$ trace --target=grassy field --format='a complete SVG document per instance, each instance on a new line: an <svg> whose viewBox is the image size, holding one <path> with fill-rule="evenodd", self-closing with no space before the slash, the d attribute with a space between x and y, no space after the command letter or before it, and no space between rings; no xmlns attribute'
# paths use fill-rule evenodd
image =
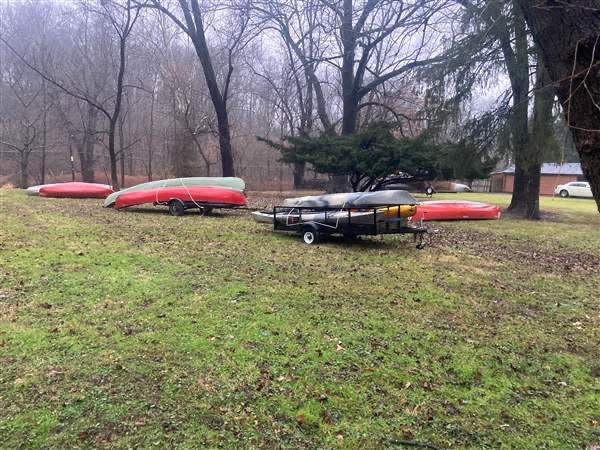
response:
<svg viewBox="0 0 600 450"><path fill-rule="evenodd" d="M419 252L408 237L364 238L355 242L335 238L317 246L304 246L297 237L271 233L268 227L253 223L245 213L206 216L190 213L178 219L153 209L120 212L101 208L101 201L31 198L16 190L0 190L0 448L416 448L415 444L440 448L583 448L600 439L600 220L592 200L542 199L542 207L553 219L534 223L511 219L488 222L432 224L429 246ZM507 204L508 195L447 195ZM255 206L273 203L274 196L250 194Z"/></svg>

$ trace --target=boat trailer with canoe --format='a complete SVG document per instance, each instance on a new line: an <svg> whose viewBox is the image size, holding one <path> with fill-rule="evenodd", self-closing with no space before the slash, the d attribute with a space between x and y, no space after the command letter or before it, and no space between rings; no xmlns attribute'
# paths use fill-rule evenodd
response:
<svg viewBox="0 0 600 450"><path fill-rule="evenodd" d="M421 223L410 222L409 218L417 212L417 201L407 191L387 191L379 192L334 194L286 199L282 206L276 206L270 211L252 213L257 222L272 223L274 231L297 232L306 244L318 243L322 236L338 234L348 238L389 234L410 234L414 236L416 247L420 249L424 247L427 230Z"/></svg>

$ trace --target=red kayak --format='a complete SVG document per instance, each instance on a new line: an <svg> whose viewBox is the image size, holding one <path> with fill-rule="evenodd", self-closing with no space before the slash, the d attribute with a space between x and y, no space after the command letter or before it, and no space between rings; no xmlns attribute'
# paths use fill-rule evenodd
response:
<svg viewBox="0 0 600 450"><path fill-rule="evenodd" d="M244 194L238 190L221 187L205 186L178 186L176 187L167 187L152 189L141 191L125 192L118 197L115 204L115 208L118 209L150 203L156 203L167 204L177 199L188 207L200 206L221 207L225 208L234 207L240 207L246 205L246 198Z"/></svg>
<svg viewBox="0 0 600 450"><path fill-rule="evenodd" d="M500 219L501 213L501 208L495 205L478 202L466 201L440 200L442 201L429 201L418 203L416 214L409 219L413 221L418 221L422 219L425 221L459 220Z"/></svg>
<svg viewBox="0 0 600 450"><path fill-rule="evenodd" d="M39 195L45 197L68 198L105 198L113 192L113 190L111 186L103 184L80 182L68 182L66 183L51 184L40 187L39 191Z"/></svg>

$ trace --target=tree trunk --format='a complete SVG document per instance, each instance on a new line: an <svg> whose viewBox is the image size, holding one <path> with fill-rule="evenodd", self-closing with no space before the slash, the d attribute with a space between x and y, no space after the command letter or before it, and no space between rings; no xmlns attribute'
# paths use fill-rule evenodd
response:
<svg viewBox="0 0 600 450"><path fill-rule="evenodd" d="M69 159L71 171L71 181L75 183L75 172L74 157L72 147L72 141L70 138L69 143ZM80 154L82 153L81 151Z"/></svg>
<svg viewBox="0 0 600 450"><path fill-rule="evenodd" d="M235 172L233 160L233 152L232 148L228 116L226 105L224 102L220 104L213 102L215 109L217 118L219 134L220 153L222 165L222 173L224 177L231 177L235 176Z"/></svg>
<svg viewBox="0 0 600 450"><path fill-rule="evenodd" d="M305 164L303 163L295 163L293 167L293 185L294 189L301 189L303 186L304 175L305 169Z"/></svg>
<svg viewBox="0 0 600 450"><path fill-rule="evenodd" d="M84 132L83 142L77 146L80 161L82 181L87 182L94 182L95 180L94 168L95 164L95 157L94 153L95 145L95 137L98 114L98 110L90 104L88 102L87 109L87 126Z"/></svg>
<svg viewBox="0 0 600 450"><path fill-rule="evenodd" d="M342 135L349 135L355 132L358 102L357 96L354 90L354 70L356 43L356 37L353 28L353 0L344 0L343 5L343 15L340 32L343 49L343 59L341 76L342 80L343 112Z"/></svg>
<svg viewBox="0 0 600 450"><path fill-rule="evenodd" d="M127 153L128 165L128 174L132 176L134 175L134 165L133 148L131 148L131 150Z"/></svg>
<svg viewBox="0 0 600 450"><path fill-rule="evenodd" d="M342 122L342 135L350 135L356 132L357 119L358 113L358 104L359 102L356 93L352 91L353 79L353 75L349 81L348 79L349 86L344 85L343 113ZM344 175L335 175L331 177L328 192L342 192L348 189L349 184L354 192L360 189L356 183L349 182L349 177ZM350 68L350 72L354 69Z"/></svg>
<svg viewBox="0 0 600 450"><path fill-rule="evenodd" d="M212 59L206 41L203 23L199 8L193 8L194 12L196 32L192 38L196 53L201 63L206 82L215 111L218 125L220 151L223 176L226 177L235 176L231 138L227 108L227 97L222 94L218 84L212 63Z"/></svg>
<svg viewBox="0 0 600 450"><path fill-rule="evenodd" d="M199 161L195 147L194 137L188 128L183 127L179 129L174 138L174 142L175 148L171 155L172 157L172 166L175 177L188 177L197 176L201 173Z"/></svg>
<svg viewBox="0 0 600 450"><path fill-rule="evenodd" d="M343 109L342 126L342 135L352 135L356 130L356 124L358 105L358 101L357 94L354 90L354 66L356 43L356 37L353 28L353 4L352 0L344 0L343 7L343 17L340 32L343 47L342 80ZM341 192L347 190L349 183L349 177L345 175L332 175L328 184L327 192ZM356 191L357 187L354 183L350 182L353 191Z"/></svg>
<svg viewBox="0 0 600 450"><path fill-rule="evenodd" d="M121 180L120 184L121 188L125 188L125 161L126 157L125 150L124 125L124 120L122 115L120 115L118 122L119 146Z"/></svg>
<svg viewBox="0 0 600 450"><path fill-rule="evenodd" d="M206 176L210 177L210 161L204 152L201 144L198 138L194 133L193 129L191 128L187 119L186 120L186 130L190 135L200 156L201 157L206 169Z"/></svg>
<svg viewBox="0 0 600 450"><path fill-rule="evenodd" d="M512 214L531 219L539 219L539 206L540 164L538 155L532 154L532 149L529 143L528 115L529 93L529 56L525 21L520 9L516 5L513 10L515 34L515 43L514 58L504 51L512 89L513 99L512 131L515 166L515 173L512 198L508 210Z"/></svg>
<svg viewBox="0 0 600 450"><path fill-rule="evenodd" d="M554 82L557 94L565 113L567 123L572 130L574 141L580 157L583 172L590 184L600 213L600 107L600 43L598 30L600 30L600 8L597 0L583 0L559 2L533 2L529 0L517 0L524 12L535 41L543 54L545 63L551 78Z"/></svg>
<svg viewBox="0 0 600 450"><path fill-rule="evenodd" d="M109 138L108 149L110 161L111 182L114 190L116 191L120 189L118 176L116 155L115 146L115 134L121 111L124 86L124 79L126 67L126 41L128 34L131 29L128 15L128 21L126 28L127 32L120 35L119 42L119 68L117 77L115 101L113 112L109 119ZM129 15L131 9L127 9ZM121 156L124 165L123 154Z"/></svg>
<svg viewBox="0 0 600 450"><path fill-rule="evenodd" d="M154 136L154 115L155 93L155 87L153 87L150 108L150 120L148 137L147 164L147 175L148 181L152 181L153 177L152 170L153 150Z"/></svg>
<svg viewBox="0 0 600 450"><path fill-rule="evenodd" d="M115 116L109 121L109 138L108 147L110 166L111 183L114 190L116 191L120 190L117 166L117 161L115 149L115 141L116 125Z"/></svg>
<svg viewBox="0 0 600 450"><path fill-rule="evenodd" d="M46 162L47 131L47 89L46 80L42 78L43 94L43 101L42 105L43 109L42 130L42 136L41 159L41 163L40 172L41 170L40 184L45 184Z"/></svg>
<svg viewBox="0 0 600 450"><path fill-rule="evenodd" d="M28 169L29 149L25 148L20 154L20 170L19 174L18 187L25 190L28 186Z"/></svg>

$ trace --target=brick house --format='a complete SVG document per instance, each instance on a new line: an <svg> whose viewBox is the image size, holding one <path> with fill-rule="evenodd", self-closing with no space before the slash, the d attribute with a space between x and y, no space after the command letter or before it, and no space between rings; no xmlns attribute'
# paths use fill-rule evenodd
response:
<svg viewBox="0 0 600 450"><path fill-rule="evenodd" d="M573 181L585 181L581 168L580 163L568 163L562 164L548 163L544 163L541 168L540 195L553 195L555 186ZM490 188L491 192L497 192L512 193L514 180L514 164L501 171L496 171L491 174L491 181Z"/></svg>

